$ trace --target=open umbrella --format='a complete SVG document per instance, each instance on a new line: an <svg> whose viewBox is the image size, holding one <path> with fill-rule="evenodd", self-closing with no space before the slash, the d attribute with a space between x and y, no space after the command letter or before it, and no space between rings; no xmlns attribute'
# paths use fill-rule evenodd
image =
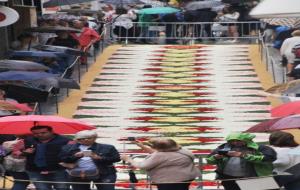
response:
<svg viewBox="0 0 300 190"><path fill-rule="evenodd" d="M276 107L271 110L271 115L274 117L287 117L285 116L300 114L300 101L292 101L294 102L289 102Z"/></svg>
<svg viewBox="0 0 300 190"><path fill-rule="evenodd" d="M52 7L60 6L69 5L83 3L92 1L94 0L50 0L47 2L43 3L43 7L45 8Z"/></svg>
<svg viewBox="0 0 300 190"><path fill-rule="evenodd" d="M300 115L290 115L290 116L278 118L271 119L260 123L248 129L247 132L266 132L279 130L294 129L300 128Z"/></svg>
<svg viewBox="0 0 300 190"><path fill-rule="evenodd" d="M41 115L23 115L21 116L9 116L0 118L0 134L27 134L31 133L30 128L34 126L41 125L49 126L53 128L54 132L58 134L73 134L79 131L84 130L91 130L96 128L92 126L79 121L74 119L69 119L57 116Z"/></svg>
<svg viewBox="0 0 300 190"><path fill-rule="evenodd" d="M286 26L292 28L299 28L300 26L300 20L299 16L298 18L294 17L296 18L277 18L265 19L261 19L262 21L267 23L271 25Z"/></svg>
<svg viewBox="0 0 300 190"><path fill-rule="evenodd" d="M0 89L4 90L7 98L11 98L16 100L21 103L25 103L42 102L46 102L48 98L49 92L44 90L39 89L23 85L9 84L0 84Z"/></svg>
<svg viewBox="0 0 300 190"><path fill-rule="evenodd" d="M14 51L9 53L10 57L43 57L54 58L58 58L60 56L64 56L63 53L58 52L54 52L38 51Z"/></svg>
<svg viewBox="0 0 300 190"><path fill-rule="evenodd" d="M34 86L45 86L45 85L49 87L61 88L76 89L80 89L80 84L79 86L78 82L73 79L65 78L45 78L45 79L30 81L29 83Z"/></svg>
<svg viewBox="0 0 300 190"><path fill-rule="evenodd" d="M273 86L266 90L266 92L274 94L285 94L296 93L300 93L300 79L296 80L293 80L286 83L281 84Z"/></svg>
<svg viewBox="0 0 300 190"><path fill-rule="evenodd" d="M44 51L50 51L59 52L67 54L75 55L79 56L86 55L87 53L78 49L71 48L62 46L43 45L37 45L39 46L34 46L34 48Z"/></svg>
<svg viewBox="0 0 300 190"><path fill-rule="evenodd" d="M34 27L25 29L25 31L29 32L46 33L55 33L61 31L72 32L79 33L82 31L74 28L59 26L47 26L45 27Z"/></svg>
<svg viewBox="0 0 300 190"><path fill-rule="evenodd" d="M0 75L0 81L27 81L38 80L48 78L53 78L57 77L57 75L49 73L36 71L9 71L5 72L1 72Z"/></svg>
<svg viewBox="0 0 300 190"><path fill-rule="evenodd" d="M210 0L212 1L206 0L208 1L196 1L188 3L185 7L186 10L195 10L204 9L211 8L223 5L223 3L219 1Z"/></svg>
<svg viewBox="0 0 300 190"><path fill-rule="evenodd" d="M41 64L34 62L30 61L16 60L0 60L0 69L14 70L23 71L43 71L50 70L50 68Z"/></svg>
<svg viewBox="0 0 300 190"><path fill-rule="evenodd" d="M175 13L180 11L182 10L170 7L157 7L153 8L149 8L141 9L142 10L138 11L138 14L168 14Z"/></svg>
<svg viewBox="0 0 300 190"><path fill-rule="evenodd" d="M100 0L101 3L103 3L117 5L133 4L143 4L143 2L139 0Z"/></svg>
<svg viewBox="0 0 300 190"><path fill-rule="evenodd" d="M248 132L252 133L261 132L269 132L270 130L270 126L271 126L279 120L282 118L275 118L273 119L267 120L257 124L253 126L247 130L245 131Z"/></svg>
<svg viewBox="0 0 300 190"><path fill-rule="evenodd" d="M103 13L99 10L95 10L85 9L62 9L58 12L64 12L70 14L80 14L78 15L83 14L96 14Z"/></svg>
<svg viewBox="0 0 300 190"><path fill-rule="evenodd" d="M260 2L257 6L252 9L250 13L250 16L257 18L282 18L295 17L299 17L300 9L300 1L298 0L265 0Z"/></svg>

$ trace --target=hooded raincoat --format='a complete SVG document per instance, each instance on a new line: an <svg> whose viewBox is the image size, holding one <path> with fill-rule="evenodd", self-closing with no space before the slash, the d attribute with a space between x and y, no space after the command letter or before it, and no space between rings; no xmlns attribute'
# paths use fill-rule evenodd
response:
<svg viewBox="0 0 300 190"><path fill-rule="evenodd" d="M232 133L227 136L225 140L228 142L224 144L223 144L218 147L211 153L207 159L208 164L216 164L217 168L216 173L219 174L219 178L221 178L223 171L224 168L229 159L230 158L225 156L221 159L217 159L213 156L219 153L218 152L218 151L226 147L230 147L229 141L234 140L238 140L243 141L246 143L247 149L252 153L248 153L244 154L242 158L253 165L255 171L257 176L267 176L272 174L272 168L273 170L272 163L275 159L276 161L276 152L270 147L263 145L259 145L252 140L255 138L255 135L248 133Z"/></svg>

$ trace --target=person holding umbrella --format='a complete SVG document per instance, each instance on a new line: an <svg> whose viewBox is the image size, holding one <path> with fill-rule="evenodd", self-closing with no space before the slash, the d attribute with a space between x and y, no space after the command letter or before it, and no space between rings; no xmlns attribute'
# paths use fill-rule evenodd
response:
<svg viewBox="0 0 300 190"><path fill-rule="evenodd" d="M26 166L26 170L28 174L30 179L34 184L37 190L52 190L54 185L55 190L69 190L68 184L62 183L67 181L67 176L63 167L59 163L60 161L57 155L58 155L61 150L63 146L69 143L70 139L54 133L52 127L43 125L38 125L31 128L31 131L33 136L25 139L25 148L23 151L23 153L27 159ZM38 181L48 181L63 182L61 183L50 183L36 182Z"/></svg>
<svg viewBox="0 0 300 190"><path fill-rule="evenodd" d="M115 190L116 174L116 170L113 164L120 161L120 156L118 152L114 146L107 144L101 144L96 142L97 136L97 132L90 130L84 130L76 133L75 137L76 143L67 145L63 147L62 151L60 152L59 157L62 160L61 165L65 167L71 181L76 183L72 184L72 190L90 190L90 184L86 183L92 181L96 183L97 190ZM84 182L81 185L80 182Z"/></svg>

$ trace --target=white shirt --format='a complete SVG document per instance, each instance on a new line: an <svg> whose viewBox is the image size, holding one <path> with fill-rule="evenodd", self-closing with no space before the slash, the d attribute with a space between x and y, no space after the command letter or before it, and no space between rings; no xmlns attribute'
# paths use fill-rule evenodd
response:
<svg viewBox="0 0 300 190"><path fill-rule="evenodd" d="M292 52L293 47L299 44L300 44L300 36L293 36L295 37L288 38L284 40L282 45L280 49L280 53L281 55L285 55L287 57L288 61L288 63L294 63L295 56Z"/></svg>
<svg viewBox="0 0 300 190"><path fill-rule="evenodd" d="M97 167L91 157L84 157L80 158L77 162L78 166L76 167L80 170L89 170L96 169ZM88 150L86 149L90 148L90 146L80 145L79 148L81 151Z"/></svg>
<svg viewBox="0 0 300 190"><path fill-rule="evenodd" d="M274 169L273 171L277 173L281 173L295 165L300 163L300 154L293 154L294 151L298 149L298 152L300 152L300 146L294 148L292 147L271 147L276 151L277 155L277 159L273 162Z"/></svg>

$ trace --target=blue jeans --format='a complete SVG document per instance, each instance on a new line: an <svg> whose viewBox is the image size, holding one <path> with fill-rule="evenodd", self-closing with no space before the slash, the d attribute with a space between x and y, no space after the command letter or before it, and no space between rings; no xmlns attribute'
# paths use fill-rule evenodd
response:
<svg viewBox="0 0 300 190"><path fill-rule="evenodd" d="M15 180L29 180L29 178L26 172L15 172L9 171L9 173L14 179ZM11 190L26 190L27 186L29 185L29 181L25 182L27 181L15 181Z"/></svg>
<svg viewBox="0 0 300 190"><path fill-rule="evenodd" d="M111 184L96 184L97 190L115 190L115 186L116 178L117 178L116 174L112 174L108 175L101 175L99 179L93 180L86 180L78 178L70 178L72 182L89 182L93 181L95 183L113 183ZM73 184L72 187L73 190L90 190L90 184Z"/></svg>
<svg viewBox="0 0 300 190"><path fill-rule="evenodd" d="M31 171L27 171L28 174L31 181L49 181L60 182L64 182L68 181L67 172L66 174L65 170L58 170L45 175L46 174L40 174L40 172ZM55 190L69 190L69 184L61 183L49 183L37 182L33 182L36 188L36 190L50 190L54 189L51 187L54 186L55 188Z"/></svg>

